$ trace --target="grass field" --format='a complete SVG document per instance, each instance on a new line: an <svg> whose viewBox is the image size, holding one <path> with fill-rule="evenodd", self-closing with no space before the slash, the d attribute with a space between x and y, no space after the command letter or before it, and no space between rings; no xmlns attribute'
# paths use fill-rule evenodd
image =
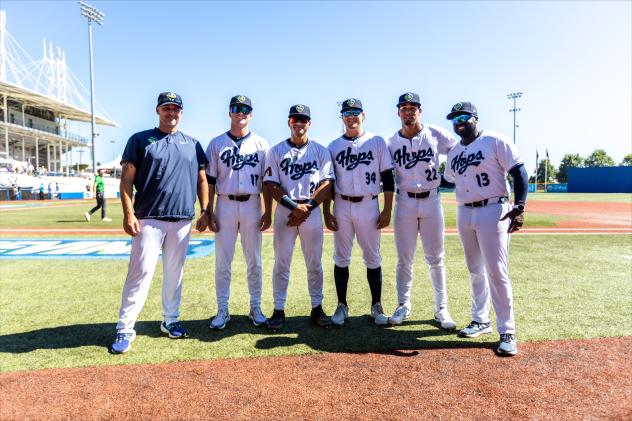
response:
<svg viewBox="0 0 632 421"><path fill-rule="evenodd" d="M370 298L359 248L355 246L348 294L352 318L343 328L324 330L312 327L308 319L309 305L303 260L297 243L286 311L289 320L283 334L269 335L265 329L253 328L247 319L248 295L245 280L245 263L239 247L234 264L231 304L232 321L223 332L208 330L208 318L215 313L214 257L187 260L181 316L192 332L192 338L180 341L171 340L161 335L158 328L161 317L160 293L161 266L157 270L147 303L136 326L138 335L130 354L115 356L106 353L114 332L127 263L123 260L0 260L0 371L156 362L300 354L320 352L377 352L395 349L413 349L433 347L463 347L483 341L496 341L496 334L476 340L465 340L432 327L432 292L422 255L418 250L413 291L413 316L409 322L395 328L383 328L373 325L368 316ZM518 235L511 237L511 275L514 286L519 341L632 336L632 235ZM446 260L451 313L459 327L470 321L469 281L458 236L446 236ZM87 202L53 209L38 208L21 211L0 211L1 227L68 227L76 221L77 226L84 227L89 224L80 221L81 211L87 207ZM384 233L382 240L384 278L383 303L387 313L392 313L396 304L395 279L396 255L392 235ZM332 257L333 237L326 235L323 257L325 280L325 308L330 314L336 305ZM272 236L264 236L264 274L263 311L269 315L272 309L271 275L273 262ZM89 223L90 227L120 227L120 208L112 203L110 208L114 223ZM453 225L453 213L447 208L446 220Z"/></svg>

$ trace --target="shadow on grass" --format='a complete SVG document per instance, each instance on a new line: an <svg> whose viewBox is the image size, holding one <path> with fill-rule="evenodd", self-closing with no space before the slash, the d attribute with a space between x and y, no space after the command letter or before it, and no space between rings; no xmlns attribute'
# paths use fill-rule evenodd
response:
<svg viewBox="0 0 632 421"><path fill-rule="evenodd" d="M89 223L83 218L79 218L81 219L63 220L58 220L54 222L61 223L77 223L82 222Z"/></svg>
<svg viewBox="0 0 632 421"><path fill-rule="evenodd" d="M255 348L261 350L289 347L297 345L305 345L314 350L327 352L364 353L382 353L404 357L416 356L420 349L464 348L494 348L496 337L489 334L486 342L458 338L456 333L439 329L432 320L405 321L401 327L384 327L375 325L369 316L350 317L342 327L323 328L315 326L307 316L287 317L284 329L276 333L269 332L265 326L254 327L248 317L234 314L224 330L210 330L208 319L196 320L184 320L183 324L191 331L190 340L197 340L203 342L218 342L239 335L250 335L261 337L256 339ZM103 346L107 351L114 338L114 323L96 323L53 327L0 336L0 353L26 353L41 349L66 349L87 346ZM160 321L138 321L135 327L138 336L164 337L159 328Z"/></svg>

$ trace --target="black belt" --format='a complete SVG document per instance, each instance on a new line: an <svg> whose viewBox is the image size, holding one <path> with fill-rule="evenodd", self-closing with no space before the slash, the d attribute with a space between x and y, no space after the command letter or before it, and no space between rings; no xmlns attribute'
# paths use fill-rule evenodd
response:
<svg viewBox="0 0 632 421"><path fill-rule="evenodd" d="M243 202L248 201L251 195L248 194L244 195L234 195L228 194L230 195L227 195L229 199L234 201Z"/></svg>
<svg viewBox="0 0 632 421"><path fill-rule="evenodd" d="M357 203L362 201L364 198L364 196L349 196L340 194L339 196L344 200L349 201L353 203ZM372 200L378 199L376 198L379 196L375 195L373 197L372 195Z"/></svg>
<svg viewBox="0 0 632 421"><path fill-rule="evenodd" d="M489 201L489 199L485 199L483 200L464 204L465 207L483 207L488 205ZM500 197L496 203L507 203L508 201L508 197L504 196L506 197Z"/></svg>
<svg viewBox="0 0 632 421"><path fill-rule="evenodd" d="M404 192L402 193L406 193L409 198L419 199L423 199L428 198L433 190L430 190L428 191L416 193L412 192ZM397 193L400 193L399 189L398 188Z"/></svg>

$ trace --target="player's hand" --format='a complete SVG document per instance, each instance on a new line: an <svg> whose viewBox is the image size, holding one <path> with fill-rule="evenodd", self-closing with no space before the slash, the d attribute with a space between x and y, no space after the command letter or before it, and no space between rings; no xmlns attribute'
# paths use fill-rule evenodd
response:
<svg viewBox="0 0 632 421"><path fill-rule="evenodd" d="M324 221L327 228L332 231L337 231L338 227L337 220L334 215L327 211L324 215Z"/></svg>
<svg viewBox="0 0 632 421"><path fill-rule="evenodd" d="M524 220L524 212L516 208L513 208L502 217L499 221L503 221L506 219L510 219L509 227L507 232L510 233L517 232L523 226Z"/></svg>
<svg viewBox="0 0 632 421"><path fill-rule="evenodd" d="M291 213L288 218L287 226L298 226L308 218L311 212L310 207L306 204L299 204Z"/></svg>
<svg viewBox="0 0 632 421"><path fill-rule="evenodd" d="M208 214L209 222L209 228L210 228L212 232L216 233L219 232L220 226L219 228L219 224L214 213L212 213L212 212Z"/></svg>
<svg viewBox="0 0 632 421"><path fill-rule="evenodd" d="M201 214L196 223L196 229L200 232L205 232L209 225L208 213L204 213L202 214Z"/></svg>
<svg viewBox="0 0 632 421"><path fill-rule="evenodd" d="M388 226L389 226L391 218L391 210L389 209L384 209L380 214L377 221L377 228L380 229L384 228Z"/></svg>
<svg viewBox="0 0 632 421"><path fill-rule="evenodd" d="M269 213L264 213L261 218L260 227L260 231L262 232L268 229L271 225L271 214Z"/></svg>
<svg viewBox="0 0 632 421"><path fill-rule="evenodd" d="M123 226L124 230L127 234L132 236L134 237L140 233L140 225L137 218L133 215L129 215L131 216L126 216L124 217Z"/></svg>

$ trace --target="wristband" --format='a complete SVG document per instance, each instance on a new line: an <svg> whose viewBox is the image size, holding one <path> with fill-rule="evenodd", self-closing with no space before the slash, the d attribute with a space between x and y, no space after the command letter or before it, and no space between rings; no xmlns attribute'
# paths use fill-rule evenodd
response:
<svg viewBox="0 0 632 421"><path fill-rule="evenodd" d="M298 204L294 201L287 195L284 195L279 203L283 206L292 211L297 208Z"/></svg>

